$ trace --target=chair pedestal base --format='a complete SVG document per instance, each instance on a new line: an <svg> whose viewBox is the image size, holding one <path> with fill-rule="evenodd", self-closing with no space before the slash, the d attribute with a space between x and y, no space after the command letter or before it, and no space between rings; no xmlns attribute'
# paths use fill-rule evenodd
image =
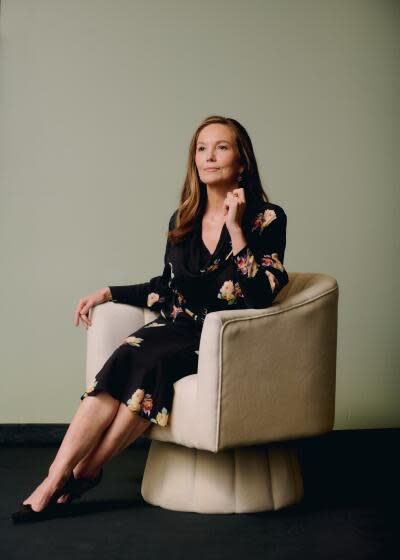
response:
<svg viewBox="0 0 400 560"><path fill-rule="evenodd" d="M156 440L152 440L142 481L141 494L146 502L171 510L204 513L226 514L231 513L246 513L280 509L299 502L304 495L303 480L297 454L295 450L285 446L272 444L265 446L244 447L226 450L215 453Z"/></svg>

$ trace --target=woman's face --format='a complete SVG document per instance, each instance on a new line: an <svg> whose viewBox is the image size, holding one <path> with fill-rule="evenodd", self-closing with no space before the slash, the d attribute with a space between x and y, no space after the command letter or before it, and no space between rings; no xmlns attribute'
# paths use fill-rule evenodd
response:
<svg viewBox="0 0 400 560"><path fill-rule="evenodd" d="M217 186L222 185L231 188L236 188L240 186L238 182L238 177L244 168L240 161L240 157L234 135L230 128L223 124L213 123L202 129L197 140L195 160L200 180L210 186Z"/></svg>

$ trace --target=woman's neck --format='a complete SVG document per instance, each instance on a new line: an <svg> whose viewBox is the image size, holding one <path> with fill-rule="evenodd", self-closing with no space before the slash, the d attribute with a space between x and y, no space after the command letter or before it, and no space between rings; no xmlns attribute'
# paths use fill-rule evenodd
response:
<svg viewBox="0 0 400 560"><path fill-rule="evenodd" d="M229 188L221 189L209 188L207 185L207 198L205 203L205 207L204 214L208 217L213 221L224 221L224 201L227 195L227 193L232 191L233 189Z"/></svg>

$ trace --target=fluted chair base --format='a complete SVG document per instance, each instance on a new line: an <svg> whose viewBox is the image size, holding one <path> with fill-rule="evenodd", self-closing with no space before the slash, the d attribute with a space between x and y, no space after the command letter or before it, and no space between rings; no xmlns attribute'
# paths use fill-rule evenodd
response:
<svg viewBox="0 0 400 560"><path fill-rule="evenodd" d="M303 480L297 453L292 447L274 444L225 450L215 453L156 440L152 440L142 481L141 494L146 502L171 510L219 514L256 512L279 509L299 502L304 495Z"/></svg>

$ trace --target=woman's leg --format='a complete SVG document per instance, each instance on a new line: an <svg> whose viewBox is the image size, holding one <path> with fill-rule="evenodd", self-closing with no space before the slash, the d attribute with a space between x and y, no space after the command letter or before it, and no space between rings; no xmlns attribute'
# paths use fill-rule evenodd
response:
<svg viewBox="0 0 400 560"><path fill-rule="evenodd" d="M48 475L43 481L23 503L30 504L35 511L40 511L45 508L53 493L65 484L77 463L91 451L97 444L104 432L113 420L118 410L120 402L104 391L94 396L87 397L82 400L71 422L60 447L49 469Z"/></svg>
<svg viewBox="0 0 400 560"><path fill-rule="evenodd" d="M120 403L117 413L113 421L103 435L97 446L85 457L81 461L73 470L76 478L84 477L87 478L94 478L101 468L103 464L109 461L133 442L145 431L151 426L151 422L138 414L132 413L124 403ZM58 499L59 504L65 502L69 494L65 494Z"/></svg>

